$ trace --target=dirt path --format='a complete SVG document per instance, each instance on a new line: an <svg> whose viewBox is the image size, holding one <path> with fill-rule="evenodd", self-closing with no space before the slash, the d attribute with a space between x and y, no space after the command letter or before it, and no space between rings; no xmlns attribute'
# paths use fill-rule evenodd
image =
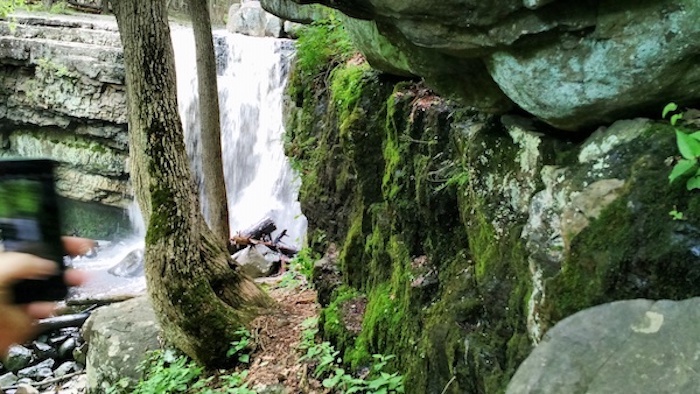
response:
<svg viewBox="0 0 700 394"><path fill-rule="evenodd" d="M277 306L267 314L258 317L251 323L251 333L256 345L256 349L251 356L251 361L248 377L249 387L255 388L279 385L287 393L307 393L312 394L324 392L319 382L312 379L308 379L305 365L298 361L300 356L297 349L301 339L303 329L302 324L307 319L317 317L320 309L316 301L316 291L302 286L280 287L281 281L268 283L270 296L277 302Z"/></svg>

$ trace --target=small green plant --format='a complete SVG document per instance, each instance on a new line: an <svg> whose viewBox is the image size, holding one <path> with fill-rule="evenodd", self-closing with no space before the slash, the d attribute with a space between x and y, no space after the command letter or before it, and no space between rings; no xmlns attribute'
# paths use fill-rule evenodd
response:
<svg viewBox="0 0 700 394"><path fill-rule="evenodd" d="M53 3L48 11L53 14L71 14L72 12L68 5L65 1L60 1Z"/></svg>
<svg viewBox="0 0 700 394"><path fill-rule="evenodd" d="M685 220L685 218L683 212L677 211L675 207L674 208L674 209L669 212L669 214L672 218L673 220L680 221Z"/></svg>
<svg viewBox="0 0 700 394"><path fill-rule="evenodd" d="M158 393L168 394L173 393L206 394L220 393L233 394L255 394L245 381L248 375L247 370L229 372L224 374L220 370L216 378L213 374L209 377L204 369L186 356L178 353L174 350L169 349L151 352L146 359L140 364L139 369L144 376L138 383L132 394L153 394ZM250 362L250 355L243 351L249 347L250 335L248 331L243 329L238 331L242 339L234 342L229 352L229 357L238 356L238 361L246 363ZM106 389L105 394L127 394L129 383L129 379L122 379Z"/></svg>
<svg viewBox="0 0 700 394"><path fill-rule="evenodd" d="M355 377L340 366L339 352L328 342L316 343L315 338L318 332L317 319L312 318L302 322L302 336L299 349L305 352L300 358L299 362L308 362L316 365L314 372L316 378L325 377L322 382L323 387L345 394L360 393L387 394L404 393L403 376L397 372L391 373L385 372L384 369L395 356L391 355L386 356L378 354L372 356L375 361L371 367L369 375L365 378Z"/></svg>
<svg viewBox="0 0 700 394"><path fill-rule="evenodd" d="M249 346L251 342L251 334L247 329L243 328L236 331L235 334L240 337L240 339L232 342L230 347L226 354L226 356L230 358L236 356L238 361L238 362L246 364L250 362L250 353L245 350L249 350Z"/></svg>
<svg viewBox="0 0 700 394"><path fill-rule="evenodd" d="M433 189L435 194L444 190L452 188L459 190L469 183L469 172L457 163L451 160L445 160L439 163L438 168L427 173L427 180L436 185Z"/></svg>
<svg viewBox="0 0 700 394"><path fill-rule="evenodd" d="M700 130L689 134L677 129L675 130L678 149L682 157L674 166L669 176L669 181L672 182L684 175L693 174L686 182L687 190L700 189L700 167L697 162L700 158ZM676 126L682 118L682 113L671 114L677 110L678 106L674 103L670 103L663 108L662 117L665 118L671 113L670 120L671 125Z"/></svg>
<svg viewBox="0 0 700 394"><path fill-rule="evenodd" d="M133 392L135 394L170 393L184 393L198 380L204 369L183 355L179 355L173 350L168 350L152 352L146 360L141 364L140 368L144 374L144 378L140 381Z"/></svg>
<svg viewBox="0 0 700 394"><path fill-rule="evenodd" d="M198 394L213 394L217 393L236 394L256 394L256 391L250 389L245 381L248 375L247 369L239 372L234 372L230 374L222 376L219 378L221 385L220 387L215 389L206 386L211 383L212 378L205 380L201 380L192 387L192 391Z"/></svg>
<svg viewBox="0 0 700 394"><path fill-rule="evenodd" d="M121 394L127 392L127 391L130 381L128 378L123 378L121 379L115 383L106 387L104 393L107 394Z"/></svg>
<svg viewBox="0 0 700 394"><path fill-rule="evenodd" d="M277 287L291 289L298 288L302 286L302 281L297 277L298 273L293 270L287 270L281 277L280 281L278 282Z"/></svg>
<svg viewBox="0 0 700 394"><path fill-rule="evenodd" d="M37 78L49 82L53 82L55 78L71 77L71 75L68 69L65 65L61 65L53 62L52 60L45 58L39 58L37 61L37 67L35 73Z"/></svg>
<svg viewBox="0 0 700 394"><path fill-rule="evenodd" d="M312 280L313 271L315 262L321 257L316 253L309 247L305 247L300 250L291 262L292 268L301 274L306 278L310 284Z"/></svg>

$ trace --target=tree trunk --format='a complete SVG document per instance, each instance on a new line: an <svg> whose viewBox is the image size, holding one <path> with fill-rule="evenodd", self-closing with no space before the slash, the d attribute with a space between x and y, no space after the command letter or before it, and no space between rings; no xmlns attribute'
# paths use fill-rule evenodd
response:
<svg viewBox="0 0 700 394"><path fill-rule="evenodd" d="M183 132L177 106L174 58L164 0L114 0L111 5L116 16L123 45L129 115L131 174L137 196L148 224L145 254L145 271L149 294L166 338L194 359L212 367L226 362L225 353L236 336L234 332L255 316L259 308L269 305L270 299L248 278L238 272L221 241L207 227L200 212L195 184L186 157Z"/></svg>
<svg viewBox="0 0 700 394"><path fill-rule="evenodd" d="M228 210L223 169L221 141L221 135L218 94L215 53L208 4L207 0L188 0L188 7L192 22L195 39L199 102L201 125L202 164L204 187L204 199L202 203L207 221L210 227L226 246L230 236Z"/></svg>

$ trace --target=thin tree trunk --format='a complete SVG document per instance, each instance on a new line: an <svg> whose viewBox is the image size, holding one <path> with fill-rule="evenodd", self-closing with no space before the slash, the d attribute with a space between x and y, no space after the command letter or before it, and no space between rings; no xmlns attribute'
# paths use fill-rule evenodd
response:
<svg viewBox="0 0 700 394"><path fill-rule="evenodd" d="M230 235L228 211L222 159L221 135L215 53L208 4L207 0L188 0L188 6L193 25L193 29L195 38L200 117L201 122L202 163L204 186L204 200L205 216L211 228L226 246Z"/></svg>
<svg viewBox="0 0 700 394"><path fill-rule="evenodd" d="M248 278L239 273L221 242L207 227L200 212L195 185L186 157L183 132L177 108L174 58L164 0L114 0L112 4L117 20L124 50L129 117L131 171L135 190L148 224L145 253L145 271L149 294L166 338L191 357L207 365L214 366L224 363L226 351L236 336L236 330L253 318L260 308L269 305L269 298Z"/></svg>

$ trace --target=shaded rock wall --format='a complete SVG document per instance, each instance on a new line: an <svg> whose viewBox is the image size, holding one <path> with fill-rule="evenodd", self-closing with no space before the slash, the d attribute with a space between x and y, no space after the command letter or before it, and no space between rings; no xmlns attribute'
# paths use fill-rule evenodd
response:
<svg viewBox="0 0 700 394"><path fill-rule="evenodd" d="M57 172L57 188L60 195L79 203L104 205L115 220L112 227L128 229L128 221L122 212L131 202L127 169L128 145L125 87L121 45L114 18L100 16L78 17L53 16L49 18L18 14L13 20L0 22L0 155L6 157L48 157L61 163ZM81 223L71 220L63 231L70 232L87 227L96 230L96 223ZM80 217L74 213L85 208L69 204L67 217ZM104 237L110 233L106 230L91 232L89 236Z"/></svg>
<svg viewBox="0 0 700 394"><path fill-rule="evenodd" d="M326 303L320 324L324 336L341 348L345 360L357 368L366 365L373 353L396 354L396 368L405 375L410 393L502 393L518 366L553 324L583 308L626 298L677 299L698 295L700 229L700 197L686 191L683 182L668 185L668 175L677 154L673 129L664 122L641 119L618 121L581 141L554 138L551 128L530 118L480 114L437 95L419 83L397 81L354 59L312 73L297 65L288 88L287 150L302 173L301 201L310 226L309 243L319 251L332 249L317 277L332 277L332 283L320 283ZM347 306L366 304L359 333ZM668 213L675 208L685 213L686 220L674 221Z"/></svg>

